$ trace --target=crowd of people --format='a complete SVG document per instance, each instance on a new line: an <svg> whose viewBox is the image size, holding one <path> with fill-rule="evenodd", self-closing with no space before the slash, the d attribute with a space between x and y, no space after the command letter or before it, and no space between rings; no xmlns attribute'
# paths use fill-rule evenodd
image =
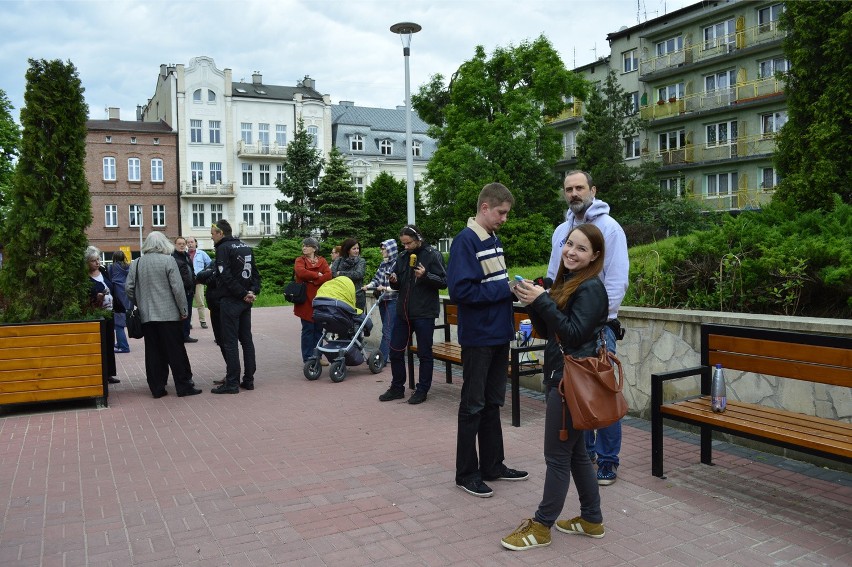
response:
<svg viewBox="0 0 852 567"><path fill-rule="evenodd" d="M381 243L382 261L369 281L359 240L350 237L331 249L331 265L320 252L320 242L314 237L305 238L294 264L295 281L304 285L304 300L292 308L301 321L301 360L315 363L324 328L314 320L313 301L324 284L335 278L348 278L354 287L354 309L364 311L368 293L377 298L382 329L376 356L391 368L389 388L378 398L382 402L404 399L407 374L405 356L413 338L419 363L416 388L406 403L416 405L427 401L433 374L432 344L441 290L447 289L451 300L458 305L458 341L461 347L463 382L459 400L455 483L465 493L486 499L495 493L486 482L527 480L530 473L506 466L500 412L505 402L510 344L515 337L513 305L516 300L525 304L537 335L547 338L543 366L546 412L544 430L545 477L542 497L534 515L500 541L507 550L524 550L551 544L551 529L600 539L605 534L599 488L616 482L621 440L621 422L597 431L574 430L557 387L563 374L563 355L594 356L602 347L613 353L624 332L616 317L627 288L628 262L626 237L620 225L609 215L609 205L598 199L590 174L574 170L565 176L563 196L568 207L564 222L554 230L546 279L511 282L498 232L515 204L511 191L499 182L486 185L480 193L474 214L453 240L446 269L443 254L428 243L417 225L409 224ZM122 252L115 252L109 271L100 266L100 251L91 246L86 253L93 305L114 311L115 346L110 367L110 383L116 383L114 354L131 351L124 330L124 313L137 305L142 319L147 381L154 399L167 395L166 382L171 370L177 396L198 395L185 345L197 341L190 334L193 305L202 328L207 328L205 307L227 371L212 390L213 394L234 394L255 388L256 355L251 332L251 311L262 284L250 247L235 237L227 220L218 220L211 228L215 260L198 248L196 239L179 237L172 243L161 232L150 232L142 247L142 256L130 265ZM572 477L579 497L579 515L560 521Z"/></svg>

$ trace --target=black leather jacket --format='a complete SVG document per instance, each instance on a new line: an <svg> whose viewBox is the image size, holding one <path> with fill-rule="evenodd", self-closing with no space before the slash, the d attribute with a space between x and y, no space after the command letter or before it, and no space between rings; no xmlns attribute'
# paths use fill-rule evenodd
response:
<svg viewBox="0 0 852 567"><path fill-rule="evenodd" d="M225 236L215 246L216 253L215 266L217 273L215 280L215 288L210 295L217 300L229 297L234 299L241 300L251 291L256 295L260 294L261 283L251 247L232 236Z"/></svg>
<svg viewBox="0 0 852 567"><path fill-rule="evenodd" d="M541 294L529 307L530 319L537 333L549 339L545 350L544 371L544 384L552 386L557 386L562 376L564 362L563 353L577 357L592 356L596 354L598 336L606 323L608 315L608 297L603 282L596 277L583 282L571 296L564 309L560 310L548 294ZM561 349L555 338L557 334L561 342Z"/></svg>
<svg viewBox="0 0 852 567"><path fill-rule="evenodd" d="M438 317L440 311L439 304L439 290L447 288L447 278L442 255L438 250L424 242L421 246L413 250L405 250L398 256L394 270L397 278L396 283L390 283L390 287L399 292L397 303L397 318L404 319L429 318L434 319ZM413 269L410 265L410 255L415 253L417 264L423 264L426 271L425 275L419 279L415 277Z"/></svg>

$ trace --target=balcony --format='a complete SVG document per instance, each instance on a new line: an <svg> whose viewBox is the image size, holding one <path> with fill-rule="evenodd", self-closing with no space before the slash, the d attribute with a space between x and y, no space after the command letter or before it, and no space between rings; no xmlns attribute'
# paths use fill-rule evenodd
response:
<svg viewBox="0 0 852 567"><path fill-rule="evenodd" d="M665 166L670 166L688 164L693 164L737 158L764 157L772 154L775 149L775 140L773 135L760 134L752 136L742 136L732 140L714 145L688 144L680 148L668 150L650 156L655 161ZM645 158L649 157L646 153Z"/></svg>
<svg viewBox="0 0 852 567"><path fill-rule="evenodd" d="M685 98L664 101L659 101L654 104L640 107L640 118L644 120L654 120L682 114L686 110L685 102Z"/></svg>
<svg viewBox="0 0 852 567"><path fill-rule="evenodd" d="M566 161L575 160L577 157L577 146L574 144L563 147L563 154L561 158L562 161Z"/></svg>
<svg viewBox="0 0 852 567"><path fill-rule="evenodd" d="M259 141L249 144L241 140L237 146L237 156L245 158L267 158L278 159L286 156L286 145L280 146L276 143L263 143Z"/></svg>
<svg viewBox="0 0 852 567"><path fill-rule="evenodd" d="M718 195L703 195L695 197L703 208L710 211L743 210L752 210L759 209L770 202L772 198L773 191L754 188L744 188L736 191Z"/></svg>
<svg viewBox="0 0 852 567"><path fill-rule="evenodd" d="M180 192L181 196L194 197L210 197L233 198L235 194L234 182L210 184L203 182L181 182L180 187Z"/></svg>
<svg viewBox="0 0 852 567"><path fill-rule="evenodd" d="M277 225L260 223L256 225L251 225L244 222L239 222L239 233L237 236L240 238L261 238L270 236L278 232Z"/></svg>
<svg viewBox="0 0 852 567"><path fill-rule="evenodd" d="M693 50L691 45L683 49L662 55L640 61L640 76L642 76L671 68L681 66L687 63L692 63L693 59Z"/></svg>
<svg viewBox="0 0 852 567"><path fill-rule="evenodd" d="M771 76L736 85L736 102L740 103L771 96L778 95L784 92L784 81L776 76Z"/></svg>
<svg viewBox="0 0 852 567"><path fill-rule="evenodd" d="M556 122L569 120L579 118L583 115L583 101L575 101L572 103L567 103L570 105L564 111L554 118L551 122Z"/></svg>
<svg viewBox="0 0 852 567"><path fill-rule="evenodd" d="M689 112L700 112L758 100L783 94L784 90L784 80L774 76L741 83L731 87L687 95L672 102L668 101L663 101L640 107L640 117L644 120L657 120L670 117Z"/></svg>

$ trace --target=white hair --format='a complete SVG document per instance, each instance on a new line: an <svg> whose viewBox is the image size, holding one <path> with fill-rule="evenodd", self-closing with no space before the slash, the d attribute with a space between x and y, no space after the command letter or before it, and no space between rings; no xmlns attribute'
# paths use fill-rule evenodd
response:
<svg viewBox="0 0 852 567"><path fill-rule="evenodd" d="M152 231L146 238L142 247L141 251L143 254L148 253L158 253L167 255L171 255L174 251L174 246L166 236L162 232L156 231Z"/></svg>

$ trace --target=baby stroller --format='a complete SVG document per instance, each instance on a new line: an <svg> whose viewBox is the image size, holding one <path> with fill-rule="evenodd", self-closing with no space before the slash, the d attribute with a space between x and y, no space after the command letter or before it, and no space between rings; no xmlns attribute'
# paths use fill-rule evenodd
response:
<svg viewBox="0 0 852 567"><path fill-rule="evenodd" d="M314 323L321 326L323 333L315 349L314 354L304 365L304 375L309 380L317 380L322 374L321 359L323 354L330 363L330 378L335 383L343 381L346 376L348 366L357 366L367 360L370 371L375 374L381 371L385 363L384 359L378 349L368 354L364 350L363 338L369 335L373 325L370 316L377 303L366 313L355 307L355 290L352 280L344 276L340 276L321 285L312 304Z"/></svg>

